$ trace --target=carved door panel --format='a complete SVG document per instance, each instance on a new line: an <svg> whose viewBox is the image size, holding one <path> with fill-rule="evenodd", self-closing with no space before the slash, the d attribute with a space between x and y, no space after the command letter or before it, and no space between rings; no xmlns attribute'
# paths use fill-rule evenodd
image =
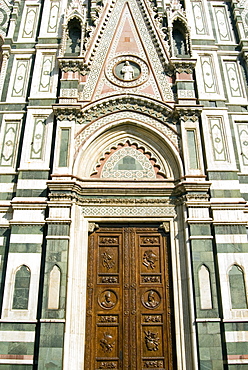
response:
<svg viewBox="0 0 248 370"><path fill-rule="evenodd" d="M173 369L171 317L170 312L170 285L166 237L155 228L127 227L102 227L89 236L89 252L88 267L87 300L86 341L85 370L112 369L137 370L153 369L168 370Z"/></svg>

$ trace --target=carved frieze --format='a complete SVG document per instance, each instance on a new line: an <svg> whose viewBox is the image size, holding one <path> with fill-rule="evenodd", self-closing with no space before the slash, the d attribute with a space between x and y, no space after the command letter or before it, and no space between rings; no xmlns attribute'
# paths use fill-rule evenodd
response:
<svg viewBox="0 0 248 370"><path fill-rule="evenodd" d="M161 323L162 321L162 316L160 315L143 315L143 322L146 323Z"/></svg>
<svg viewBox="0 0 248 370"><path fill-rule="evenodd" d="M99 369L117 369L117 363L113 362L105 362L103 361L99 363Z"/></svg>
<svg viewBox="0 0 248 370"><path fill-rule="evenodd" d="M153 360L147 361L146 359L143 363L144 368L150 369L157 368L163 368L163 361L159 360Z"/></svg>
<svg viewBox="0 0 248 370"><path fill-rule="evenodd" d="M98 322L101 323L117 323L118 321L118 316L109 315L105 316L101 315L98 318Z"/></svg>

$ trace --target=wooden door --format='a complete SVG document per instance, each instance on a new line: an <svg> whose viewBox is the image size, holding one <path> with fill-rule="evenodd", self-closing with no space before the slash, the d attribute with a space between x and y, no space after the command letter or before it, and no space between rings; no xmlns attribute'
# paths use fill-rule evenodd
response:
<svg viewBox="0 0 248 370"><path fill-rule="evenodd" d="M105 226L95 231L89 238L88 272L87 291L86 347L85 362L85 370L108 369L140 370L151 369L169 370L173 368L173 349L170 296L171 288L168 258L167 237L155 227L109 227Z"/></svg>

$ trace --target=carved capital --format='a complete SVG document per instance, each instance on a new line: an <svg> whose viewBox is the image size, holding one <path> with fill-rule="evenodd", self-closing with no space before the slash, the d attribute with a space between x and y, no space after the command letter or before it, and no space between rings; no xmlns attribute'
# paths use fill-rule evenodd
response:
<svg viewBox="0 0 248 370"><path fill-rule="evenodd" d="M89 71L89 65L80 59L80 60L75 58L71 59L59 57L58 60L60 69L64 72L68 72L70 71L76 73L74 72L78 72L82 75L87 75Z"/></svg>
<svg viewBox="0 0 248 370"><path fill-rule="evenodd" d="M174 114L175 118L180 119L186 122L187 121L192 121L194 122L198 120L200 115L201 115L202 110L202 106L198 105L193 107L177 105L176 104Z"/></svg>
<svg viewBox="0 0 248 370"><path fill-rule="evenodd" d="M89 233L93 233L95 230L99 229L99 225L95 223L91 222L88 224L88 231Z"/></svg>
<svg viewBox="0 0 248 370"><path fill-rule="evenodd" d="M196 59L180 59L172 58L171 60L171 64L174 69L175 73L183 73L192 74L194 70L196 63Z"/></svg>
<svg viewBox="0 0 248 370"><path fill-rule="evenodd" d="M159 229L165 231L167 234L170 230L170 223L168 222L163 222L159 227Z"/></svg>
<svg viewBox="0 0 248 370"><path fill-rule="evenodd" d="M57 117L57 119L61 121L64 120L70 120L68 121L77 120L81 115L81 105L62 106L63 105L54 105L53 108L54 113Z"/></svg>

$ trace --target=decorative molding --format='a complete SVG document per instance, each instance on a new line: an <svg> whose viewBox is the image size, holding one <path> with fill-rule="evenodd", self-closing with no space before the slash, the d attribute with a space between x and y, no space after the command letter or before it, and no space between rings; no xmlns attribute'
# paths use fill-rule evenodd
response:
<svg viewBox="0 0 248 370"><path fill-rule="evenodd" d="M133 121L141 121L153 127L158 130L166 136L171 142L174 146L179 152L180 141L180 137L174 128L174 121L168 119L168 121L162 121L157 117L155 116L156 112L158 117L158 112L151 111L151 117L147 114L142 114L142 112L132 111L121 111L121 109L116 112L98 119L92 119L93 122L89 124L79 132L75 139L75 149L77 150L84 141L89 136L95 131L101 127L111 122L118 122L121 118L121 120ZM131 110L133 106L130 104L130 108ZM179 119L176 116L175 121ZM96 114L93 110L94 116ZM129 105L126 105L128 109ZM88 123L87 121L84 123ZM91 120L88 121L91 122Z"/></svg>
<svg viewBox="0 0 248 370"><path fill-rule="evenodd" d="M78 72L82 75L87 75L89 72L89 64L85 63L82 59L58 57L59 66L62 71L65 72Z"/></svg>
<svg viewBox="0 0 248 370"><path fill-rule="evenodd" d="M195 122L198 121L202 111L202 106L198 105L193 107L178 105L175 106L175 110L174 112L175 118L180 119L186 122L187 121L191 121Z"/></svg>
<svg viewBox="0 0 248 370"><path fill-rule="evenodd" d="M142 113L160 120L160 121L165 122L173 117L173 112L172 108L165 104L160 103L156 101L146 98L142 98L138 96L129 94L125 94L125 96L118 96L112 97L83 108L79 105L75 105L67 106L57 104L52 106L55 114L59 120L63 120L67 119L72 120L76 120L80 124L84 123L85 124L100 118L110 113L113 113L125 110L133 111ZM189 106L186 110L190 110Z"/></svg>
<svg viewBox="0 0 248 370"><path fill-rule="evenodd" d="M81 198L81 204L85 206L98 204L101 205L135 205L133 206L141 204L144 205L158 205L169 206L173 204L171 200L167 199L155 198L148 199L142 198L105 198L95 198L85 199ZM51 195L53 194L52 192Z"/></svg>
<svg viewBox="0 0 248 370"><path fill-rule="evenodd" d="M80 120L81 118L81 105L65 105L54 105L53 107L54 113L57 117L57 119L61 121L63 120L67 120L71 121L76 120Z"/></svg>
<svg viewBox="0 0 248 370"><path fill-rule="evenodd" d="M98 216L105 217L133 217L131 216L138 217L175 217L175 212L174 207L157 207L145 206L141 207L136 205L135 207L127 206L129 207L122 206L118 207L114 206L94 206L82 207L82 214L86 217Z"/></svg>
<svg viewBox="0 0 248 370"><path fill-rule="evenodd" d="M0 8L1 16L0 33L0 37L1 35L4 40L8 26L9 18L12 8L12 6L9 1L5 0L1 0L1 10Z"/></svg>
<svg viewBox="0 0 248 370"><path fill-rule="evenodd" d="M196 65L197 60L195 59L181 59L171 58L171 60L170 60L172 68L174 68L174 73L181 73L192 74Z"/></svg>

